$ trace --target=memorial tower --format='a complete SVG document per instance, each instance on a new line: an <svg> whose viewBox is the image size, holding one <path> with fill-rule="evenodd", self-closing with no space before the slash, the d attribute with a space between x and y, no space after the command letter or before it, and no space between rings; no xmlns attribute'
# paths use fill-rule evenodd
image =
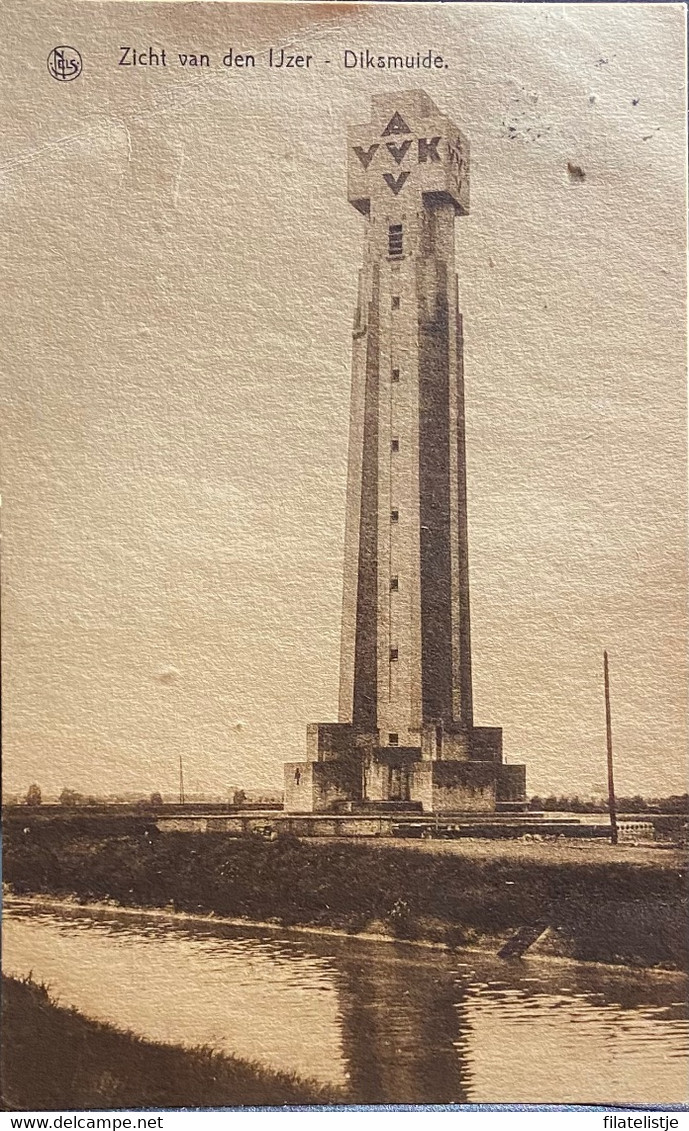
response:
<svg viewBox="0 0 689 1131"><path fill-rule="evenodd" d="M500 802L521 801L525 791L525 767L502 763L502 730L473 725L462 324L455 267L455 220L469 209L469 153L467 140L422 90L372 97L372 123L352 129L348 141L348 200L365 217L364 249L354 324L339 705L339 722L307 727L307 760L285 766L285 809L297 813L386 804L413 804L429 812L494 811Z"/></svg>

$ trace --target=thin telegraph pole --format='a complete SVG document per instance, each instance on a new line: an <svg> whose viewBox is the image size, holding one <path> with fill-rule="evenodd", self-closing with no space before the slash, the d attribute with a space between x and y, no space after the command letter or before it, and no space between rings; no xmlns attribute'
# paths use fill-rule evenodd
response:
<svg viewBox="0 0 689 1131"><path fill-rule="evenodd" d="M606 725L608 796L611 833L611 843L615 846L618 842L618 833L613 771L613 755L610 696L608 653L604 650L604 680Z"/></svg>
<svg viewBox="0 0 689 1131"><path fill-rule="evenodd" d="M180 754L179 761L179 800L180 804L184 804L185 802L184 786L183 769L182 758Z"/></svg>

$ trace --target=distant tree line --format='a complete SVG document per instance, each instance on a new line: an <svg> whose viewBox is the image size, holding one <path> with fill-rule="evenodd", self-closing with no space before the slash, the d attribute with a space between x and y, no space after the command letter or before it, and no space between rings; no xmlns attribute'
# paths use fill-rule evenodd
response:
<svg viewBox="0 0 689 1131"><path fill-rule="evenodd" d="M677 814L689 813L689 792L665 797L648 798L638 795L617 797L617 808L620 813L640 814L644 813ZM528 808L532 811L584 813L608 813L608 800L594 800L581 798L577 795L559 795L551 794L546 796L534 795L529 799ZM95 806L109 803L107 799L83 794L65 786L58 797L59 804L66 807ZM34 782L28 789L22 803L28 806L38 806L43 803L41 786ZM158 807L164 804L161 792L153 791L148 798L141 798L133 802L138 807ZM248 802L246 791L238 789L233 792L232 804L240 807Z"/></svg>
<svg viewBox="0 0 689 1131"><path fill-rule="evenodd" d="M105 799L88 795L84 795L74 790L64 788L59 796L58 800L60 804L67 807L92 806L107 804ZM147 798L141 798L132 803L137 807L158 807L164 804L162 796L159 791L155 791Z"/></svg>
<svg viewBox="0 0 689 1131"><path fill-rule="evenodd" d="M58 797L58 804L67 807L95 806L111 804L112 799L88 795L70 788L64 787ZM6 799L6 804L23 804L27 806L40 806L43 802L42 789L37 783L33 783L28 789L22 800L14 794ZM155 807L164 805L161 792L155 791L147 798L140 798L130 803L138 806Z"/></svg>
<svg viewBox="0 0 689 1131"><path fill-rule="evenodd" d="M72 788L64 787L57 798L58 804L69 807L108 805L114 803L127 804L139 807L159 807L166 803L160 791L154 791L146 797L136 794L97 796L85 794ZM229 803L237 807L247 804L267 803L274 804L281 799L281 794L250 792L240 789L235 789L228 798ZM31 806L37 806L43 803L41 786L34 782L28 789L23 798L15 794L5 795L4 803L8 805L21 804ZM192 802L223 802L223 797L192 795L186 799Z"/></svg>
<svg viewBox="0 0 689 1131"><path fill-rule="evenodd" d="M645 798L640 795L628 796L620 796L616 798L618 813L647 813L680 814L689 812L689 793L658 798ZM544 797L537 795L531 796L528 805L531 811L587 813L608 813L608 800L585 800L576 795L557 795L552 794Z"/></svg>
<svg viewBox="0 0 689 1131"><path fill-rule="evenodd" d="M42 804L42 792L40 786L34 782L28 789L25 799L25 804L33 806Z"/></svg>

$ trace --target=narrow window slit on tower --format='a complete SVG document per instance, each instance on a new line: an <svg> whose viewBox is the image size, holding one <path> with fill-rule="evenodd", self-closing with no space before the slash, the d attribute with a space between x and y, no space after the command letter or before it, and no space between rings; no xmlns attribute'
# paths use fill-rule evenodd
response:
<svg viewBox="0 0 689 1131"><path fill-rule="evenodd" d="M397 647L391 647L389 657L391 662L397 661L399 657L399 651Z"/></svg>
<svg viewBox="0 0 689 1131"><path fill-rule="evenodd" d="M399 521L399 512L396 508L391 510L390 518L392 523L395 523Z"/></svg>
<svg viewBox="0 0 689 1131"><path fill-rule="evenodd" d="M391 448L392 452L399 452L399 439L396 438L391 440Z"/></svg>
<svg viewBox="0 0 689 1131"><path fill-rule="evenodd" d="M388 232L388 250L389 256L394 257L403 255L403 230L402 225L390 225Z"/></svg>
<svg viewBox="0 0 689 1131"><path fill-rule="evenodd" d="M388 734L388 746L399 746L399 734L394 732Z"/></svg>
<svg viewBox="0 0 689 1131"><path fill-rule="evenodd" d="M392 296L392 309L400 309L400 296Z"/></svg>
<svg viewBox="0 0 689 1131"><path fill-rule="evenodd" d="M399 382L400 378L400 372L399 368L393 368L391 374L391 379L393 383Z"/></svg>
<svg viewBox="0 0 689 1131"><path fill-rule="evenodd" d="M390 590L394 592L399 591L399 581L397 576L392 576L390 579Z"/></svg>

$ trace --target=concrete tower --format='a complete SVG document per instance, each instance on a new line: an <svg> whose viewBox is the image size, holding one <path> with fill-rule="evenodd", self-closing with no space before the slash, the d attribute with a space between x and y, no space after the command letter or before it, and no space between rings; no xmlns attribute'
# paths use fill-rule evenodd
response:
<svg viewBox="0 0 689 1131"><path fill-rule="evenodd" d="M502 730L474 726L471 665L462 319L459 310L454 248L455 218L469 212L469 154L467 140L422 90L372 98L372 124L352 129L348 142L348 200L365 218L364 250L354 328L339 712L338 724L313 724L307 728L307 761L285 765L285 808L292 811L319 811L378 803L413 803L429 812L492 811L500 801L520 801L525 791L525 767L502 764Z"/></svg>

